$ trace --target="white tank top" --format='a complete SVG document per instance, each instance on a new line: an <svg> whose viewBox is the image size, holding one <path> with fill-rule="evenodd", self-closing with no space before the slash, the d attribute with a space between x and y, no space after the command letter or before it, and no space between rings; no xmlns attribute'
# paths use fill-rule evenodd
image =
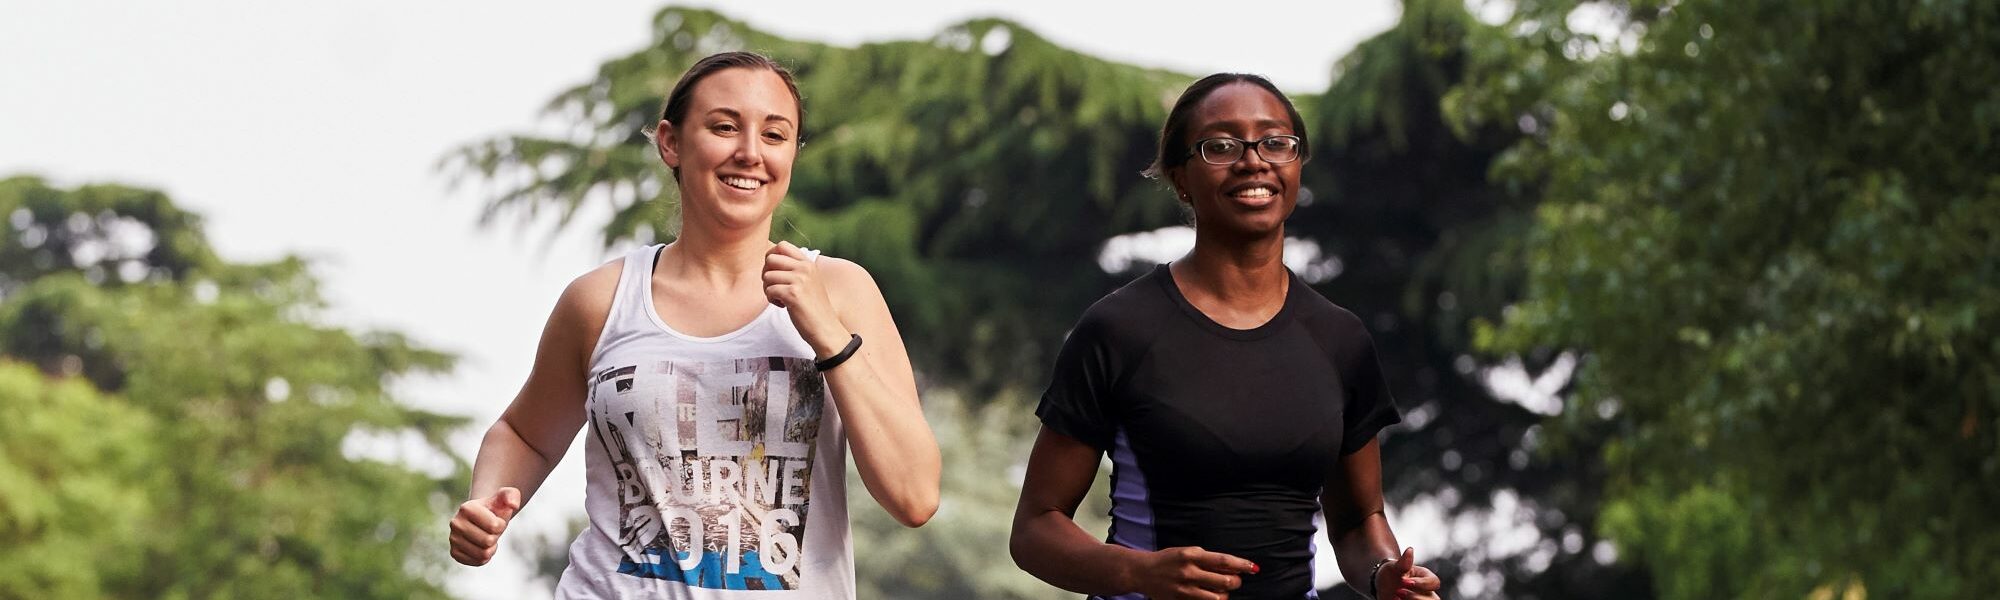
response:
<svg viewBox="0 0 2000 600"><path fill-rule="evenodd" d="M845 494L845 434L822 375L813 367L814 352L797 331L785 309L769 306L746 326L715 337L693 337L670 329L654 310L651 275L660 244L628 254L606 324L592 355L587 383L586 512L590 522L574 542L555 594L558 599L610 598L731 599L849 599L855 597L852 554Z"/></svg>

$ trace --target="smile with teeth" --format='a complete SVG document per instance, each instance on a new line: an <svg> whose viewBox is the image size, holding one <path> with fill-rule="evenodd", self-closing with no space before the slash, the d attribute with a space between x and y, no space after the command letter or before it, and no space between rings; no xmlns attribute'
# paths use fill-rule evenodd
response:
<svg viewBox="0 0 2000 600"><path fill-rule="evenodd" d="M1275 191L1271 188L1262 186L1256 186L1235 192L1234 197L1245 199L1258 199L1267 198L1275 195Z"/></svg>
<svg viewBox="0 0 2000 600"><path fill-rule="evenodd" d="M746 190L755 190L761 186L762 182L754 179L743 177L721 177L722 182L731 187Z"/></svg>

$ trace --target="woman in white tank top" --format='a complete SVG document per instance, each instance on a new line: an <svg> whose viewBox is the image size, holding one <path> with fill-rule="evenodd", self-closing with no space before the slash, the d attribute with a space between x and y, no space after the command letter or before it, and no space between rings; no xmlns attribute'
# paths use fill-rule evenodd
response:
<svg viewBox="0 0 2000 600"><path fill-rule="evenodd" d="M683 226L675 243L642 248L579 277L564 291L547 323L531 373L518 396L483 438L469 496L451 521L451 555L474 567L490 561L509 520L533 495L580 429L586 431L586 528L577 536L555 595L559 598L821 599L854 597L853 565L844 488L846 451L851 447L866 489L897 521L914 528L928 520L938 505L941 462L935 439L921 414L911 364L880 291L860 265L769 240L773 214L788 189L804 111L789 71L760 55L733 51L701 59L676 83L653 133L657 150L679 185Z"/></svg>

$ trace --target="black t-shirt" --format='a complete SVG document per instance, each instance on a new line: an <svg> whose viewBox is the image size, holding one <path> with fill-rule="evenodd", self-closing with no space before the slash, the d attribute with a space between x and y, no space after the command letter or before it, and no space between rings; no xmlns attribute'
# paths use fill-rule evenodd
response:
<svg viewBox="0 0 2000 600"><path fill-rule="evenodd" d="M1193 545L1251 560L1261 568L1230 595L1239 598L1313 598L1313 519L1323 485L1341 457L1365 446L1380 429L1400 421L1367 332L1358 317L1330 302L1293 275L1285 302L1273 319L1251 330L1230 329L1213 321L1184 299L1165 264L1099 300L1087 311L1065 341L1037 413L1046 427L1110 453L1113 462L1110 542L1145 551Z"/></svg>

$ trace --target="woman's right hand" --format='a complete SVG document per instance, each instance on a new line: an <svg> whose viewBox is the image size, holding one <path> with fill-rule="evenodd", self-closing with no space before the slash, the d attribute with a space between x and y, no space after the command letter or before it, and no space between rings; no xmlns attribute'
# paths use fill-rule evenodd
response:
<svg viewBox="0 0 2000 600"><path fill-rule="evenodd" d="M1406 548L1397 560L1383 565L1377 570L1375 583L1379 600L1434 600L1439 598L1438 592L1441 588L1441 580L1435 573L1425 567L1415 564L1413 548Z"/></svg>
<svg viewBox="0 0 2000 600"><path fill-rule="evenodd" d="M503 487L492 495L467 501L459 506L450 524L450 555L460 563L469 566L481 566L489 562L496 552L500 536L521 506L521 493L517 488Z"/></svg>
<svg viewBox="0 0 2000 600"><path fill-rule="evenodd" d="M1202 600L1219 600L1228 598L1228 592L1241 586L1243 573L1256 574L1259 568L1250 561L1226 554L1206 551L1198 547L1173 547L1145 554L1135 568L1133 574L1137 590L1149 598L1160 600L1197 599Z"/></svg>

